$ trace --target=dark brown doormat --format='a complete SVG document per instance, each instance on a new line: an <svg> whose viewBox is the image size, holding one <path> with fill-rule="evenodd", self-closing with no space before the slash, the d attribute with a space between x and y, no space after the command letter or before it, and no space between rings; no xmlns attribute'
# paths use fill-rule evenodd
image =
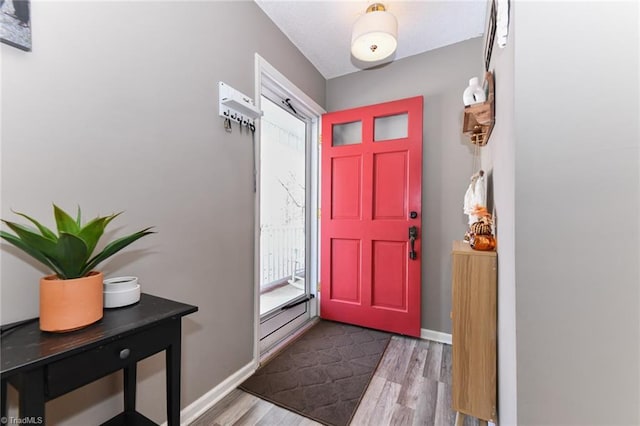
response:
<svg viewBox="0 0 640 426"><path fill-rule="evenodd" d="M343 426L348 425L391 338L391 334L375 330L329 321L321 320L309 330L266 364L258 369L252 376L239 386L239 388L280 406L327 425L334 426Z"/></svg>

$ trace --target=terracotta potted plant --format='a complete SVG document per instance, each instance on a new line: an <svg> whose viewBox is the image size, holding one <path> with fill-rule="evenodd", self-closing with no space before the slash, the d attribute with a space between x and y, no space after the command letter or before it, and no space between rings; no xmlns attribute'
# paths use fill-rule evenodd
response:
<svg viewBox="0 0 640 426"><path fill-rule="evenodd" d="M34 224L35 228L8 221L2 220L16 235L0 230L0 237L23 251L49 268L54 274L41 278L40 283L40 329L44 331L63 332L75 330L94 323L103 317L103 273L93 270L97 265L140 238L152 233L151 228L146 228L130 235L115 240L108 244L97 255L93 253L107 225L121 213L95 218L82 225L80 207L75 219L54 204L54 215L57 228L57 234L34 219L22 213L13 212Z"/></svg>

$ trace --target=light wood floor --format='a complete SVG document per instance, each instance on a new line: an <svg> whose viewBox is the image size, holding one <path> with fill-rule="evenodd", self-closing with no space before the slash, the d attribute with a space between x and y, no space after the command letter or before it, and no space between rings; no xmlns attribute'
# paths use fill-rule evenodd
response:
<svg viewBox="0 0 640 426"><path fill-rule="evenodd" d="M450 409L451 393L451 345L398 336L393 336L381 361L351 422L351 426L426 425L448 426L455 424L455 413ZM281 426L311 426L320 424L249 394L236 389L194 422L191 426L237 426L242 425ZM474 426L478 424L476 419L465 417L465 426Z"/></svg>

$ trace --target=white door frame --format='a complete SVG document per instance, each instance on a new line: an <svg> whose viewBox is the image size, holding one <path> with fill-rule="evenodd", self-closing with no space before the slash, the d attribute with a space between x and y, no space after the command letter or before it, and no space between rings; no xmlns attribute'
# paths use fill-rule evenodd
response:
<svg viewBox="0 0 640 426"><path fill-rule="evenodd" d="M311 133L310 162L310 172L311 180L306 200L309 213L310 249L306 256L306 263L309 267L309 276L310 294L317 296L309 301L310 317L314 319L318 314L318 297L317 284L319 280L319 219L317 214L319 206L319 138L321 127L321 117L326 111L291 82L256 52L255 57L255 93L254 97L257 108L261 107L261 96L263 83L268 80L270 86L280 89L310 116L312 129ZM256 188L254 232L255 238L254 261L254 359L257 365L260 358L260 314L259 310L260 296L260 240L259 236L260 226L260 154L260 124L256 128L254 152ZM292 331L303 324L307 318L302 321L293 321L287 327Z"/></svg>

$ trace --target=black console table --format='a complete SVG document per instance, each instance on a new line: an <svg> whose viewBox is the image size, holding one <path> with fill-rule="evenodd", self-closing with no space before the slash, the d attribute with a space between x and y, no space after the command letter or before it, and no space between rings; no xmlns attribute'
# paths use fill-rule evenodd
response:
<svg viewBox="0 0 640 426"><path fill-rule="evenodd" d="M1 386L2 418L7 415L6 398L7 382L19 391L19 415L21 419L30 418L41 424L45 424L45 402L55 398L118 370L124 369L124 412L109 420L103 425L155 425L152 421L135 410L136 392L136 365L138 361L164 350L166 354L166 382L167 416L169 426L179 426L180 420L181 317L197 311L198 307L142 293L139 303L116 309L105 309L104 316L99 322L77 331L60 334L41 332L37 320L8 330L1 337Z"/></svg>

